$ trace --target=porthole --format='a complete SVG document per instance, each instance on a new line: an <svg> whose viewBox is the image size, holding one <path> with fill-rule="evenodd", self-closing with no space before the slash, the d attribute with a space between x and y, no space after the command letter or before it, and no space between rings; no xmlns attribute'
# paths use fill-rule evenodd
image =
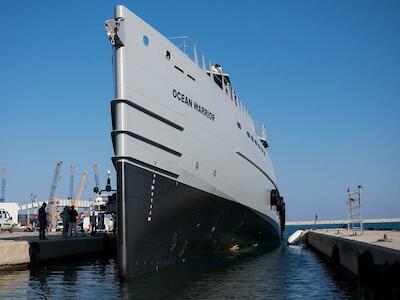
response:
<svg viewBox="0 0 400 300"><path fill-rule="evenodd" d="M149 46L149 39L145 34L143 37L143 42L145 46Z"/></svg>
<svg viewBox="0 0 400 300"><path fill-rule="evenodd" d="M166 52L165 56L168 61L169 59L170 61L171 57L170 51L166 50Z"/></svg>

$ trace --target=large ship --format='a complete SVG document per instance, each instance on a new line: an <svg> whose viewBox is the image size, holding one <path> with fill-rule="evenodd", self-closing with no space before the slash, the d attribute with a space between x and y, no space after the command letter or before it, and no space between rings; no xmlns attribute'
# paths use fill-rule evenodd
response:
<svg viewBox="0 0 400 300"><path fill-rule="evenodd" d="M279 193L273 168L267 150L268 146L265 128L258 130L255 123L232 86L230 76L217 64L209 62L204 53L187 37L166 38L156 30L125 7L120 5L115 7L115 18L106 21L106 30L113 49L115 76L115 99L111 101L112 121L112 139L115 155L113 159L117 175L118 255L120 274L123 278L129 278L170 265L190 261L197 258L213 256L248 247L258 247L266 243L279 242L285 224L285 203Z"/></svg>

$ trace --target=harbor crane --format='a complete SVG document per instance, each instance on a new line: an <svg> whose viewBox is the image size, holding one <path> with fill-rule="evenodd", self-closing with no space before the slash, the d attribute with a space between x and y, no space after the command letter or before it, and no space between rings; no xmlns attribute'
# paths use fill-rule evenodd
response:
<svg viewBox="0 0 400 300"><path fill-rule="evenodd" d="M57 188L58 182L60 179L60 172L62 164L61 160L57 162L53 177L52 184L50 190L49 198L48 203L48 207L50 226L53 228L55 228L57 220L57 217L59 213L58 208L58 204L56 200L55 199L55 193Z"/></svg>
<svg viewBox="0 0 400 300"><path fill-rule="evenodd" d="M2 175L1 186L0 203L3 202L5 202L5 196L6 180L6 169L7 171L6 167L3 167L2 170Z"/></svg>
<svg viewBox="0 0 400 300"><path fill-rule="evenodd" d="M89 173L85 170L83 173L82 177L77 193L75 200L73 203L74 206L77 206L78 202L79 200L80 202L80 198L83 191L84 186L85 186L88 174Z"/></svg>
<svg viewBox="0 0 400 300"><path fill-rule="evenodd" d="M60 178L60 171L62 163L62 161L58 161L56 165L56 169L55 170L51 187L49 197L49 201L50 201L54 200L56 188L57 188L57 184Z"/></svg>
<svg viewBox="0 0 400 300"><path fill-rule="evenodd" d="M99 184L98 169L97 164L93 164L93 168L95 181L95 186L93 190L94 193L97 194L99 193Z"/></svg>
<svg viewBox="0 0 400 300"><path fill-rule="evenodd" d="M74 165L70 165L70 170L69 187L69 193L68 200L72 200L73 196L73 183L74 179L75 167Z"/></svg>

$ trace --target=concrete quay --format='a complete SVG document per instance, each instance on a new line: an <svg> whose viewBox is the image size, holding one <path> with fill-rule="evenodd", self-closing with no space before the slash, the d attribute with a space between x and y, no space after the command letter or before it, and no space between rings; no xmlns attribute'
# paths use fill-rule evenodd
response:
<svg viewBox="0 0 400 300"><path fill-rule="evenodd" d="M300 226L321 225L341 225L339 224L347 225L348 220L346 219L338 219L336 220L320 220L314 221L316 220L296 221L288 221L287 220L286 225L291 226ZM368 219L363 219L364 226L369 223L400 223L400 218L372 218Z"/></svg>
<svg viewBox="0 0 400 300"><path fill-rule="evenodd" d="M39 240L38 233L20 232L12 233L0 233L0 269L19 265L30 264L34 264L46 261L68 257L98 253L103 253L114 250L115 246L115 236L109 235L98 237L93 237L88 234L81 234L76 238L64 239L60 233L49 233L47 236L48 240Z"/></svg>
<svg viewBox="0 0 400 300"><path fill-rule="evenodd" d="M352 232L344 229L330 229L328 230L316 230L308 232L308 244L314 249L328 258L333 265L340 266L359 279L362 286L378 291L378 295L382 296L387 295L396 296L400 296L400 231L365 231L360 236L358 231L356 236Z"/></svg>

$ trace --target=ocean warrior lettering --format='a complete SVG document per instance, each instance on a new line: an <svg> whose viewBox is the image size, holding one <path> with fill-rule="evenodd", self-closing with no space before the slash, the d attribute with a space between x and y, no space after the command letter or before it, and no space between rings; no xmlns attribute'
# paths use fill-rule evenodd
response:
<svg viewBox="0 0 400 300"><path fill-rule="evenodd" d="M208 118L213 121L215 121L215 115L202 106L200 105L196 102L194 102L194 106L193 108Z"/></svg>
<svg viewBox="0 0 400 300"><path fill-rule="evenodd" d="M186 96L183 93L177 92L174 88L173 93L173 97L176 98L183 103L187 104L188 106L193 107L193 103L191 99Z"/></svg>
<svg viewBox="0 0 400 300"><path fill-rule="evenodd" d="M174 88L173 93L173 97L177 99L179 101L183 103L192 108L203 115L209 119L213 121L215 121L215 115L210 111L204 107L200 104L195 101L194 101L182 93L177 91Z"/></svg>

